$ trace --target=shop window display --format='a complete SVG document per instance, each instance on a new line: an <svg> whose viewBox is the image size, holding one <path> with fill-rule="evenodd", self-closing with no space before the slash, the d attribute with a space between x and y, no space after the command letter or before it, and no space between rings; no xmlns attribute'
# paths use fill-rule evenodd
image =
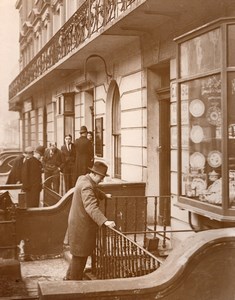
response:
<svg viewBox="0 0 235 300"><path fill-rule="evenodd" d="M235 46L235 18L224 18L207 24L176 39L178 43L177 77L175 82L177 93L177 104L179 109L178 120L179 172L179 190L178 205L182 208L213 219L224 222L235 222L235 216L235 60L234 56Z"/></svg>
<svg viewBox="0 0 235 300"><path fill-rule="evenodd" d="M182 127L181 131L182 163L183 180L182 181L182 194L191 198L217 205L221 205L222 201L221 167L222 163L221 142L221 122L222 118L221 111L221 80L219 75L214 75L205 78L193 80L189 82L181 84L181 121Z"/></svg>

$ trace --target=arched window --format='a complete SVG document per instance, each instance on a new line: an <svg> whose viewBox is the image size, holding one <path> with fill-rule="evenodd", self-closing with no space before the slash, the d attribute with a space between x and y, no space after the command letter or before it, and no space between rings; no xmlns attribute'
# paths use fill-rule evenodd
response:
<svg viewBox="0 0 235 300"><path fill-rule="evenodd" d="M113 94L112 115L112 133L114 140L113 139L114 145L114 174L115 178L121 178L121 111L120 96L118 86L116 86Z"/></svg>

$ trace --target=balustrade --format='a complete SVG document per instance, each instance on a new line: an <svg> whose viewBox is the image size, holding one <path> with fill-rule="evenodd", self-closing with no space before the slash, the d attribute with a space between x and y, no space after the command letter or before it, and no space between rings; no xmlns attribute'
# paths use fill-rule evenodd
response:
<svg viewBox="0 0 235 300"><path fill-rule="evenodd" d="M92 267L91 271L92 275L99 279L105 279L124 278L142 276L150 273L156 270L160 266L161 262L159 259L142 247L119 231L113 228L109 228L104 226L99 231L97 237L96 244L96 248L92 257Z"/></svg>

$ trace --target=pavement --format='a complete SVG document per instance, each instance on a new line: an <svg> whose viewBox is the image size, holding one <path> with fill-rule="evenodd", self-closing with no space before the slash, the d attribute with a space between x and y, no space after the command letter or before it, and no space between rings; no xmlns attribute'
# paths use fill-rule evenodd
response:
<svg viewBox="0 0 235 300"><path fill-rule="evenodd" d="M20 262L21 266L21 274L22 280L25 285L29 296L34 297L38 297L38 282L45 281L62 281L66 274L69 263L71 256L70 252L67 249L64 253L64 258L47 259L43 260L25 261ZM91 259L89 256L86 266L88 270L91 266Z"/></svg>
<svg viewBox="0 0 235 300"><path fill-rule="evenodd" d="M28 296L38 296L38 282L43 281L62 281L66 273L68 266L68 262L63 258L57 258L53 259L50 259L34 261L21 262L21 272L22 280L25 284L26 288L28 292Z"/></svg>

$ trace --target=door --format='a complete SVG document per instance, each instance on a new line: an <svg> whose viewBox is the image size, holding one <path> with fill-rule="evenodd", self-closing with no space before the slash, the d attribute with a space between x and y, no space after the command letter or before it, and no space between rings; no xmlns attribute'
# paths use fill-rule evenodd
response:
<svg viewBox="0 0 235 300"><path fill-rule="evenodd" d="M159 192L160 197L159 208L159 220L158 220L161 225L169 225L170 221L170 196L169 198L170 192L170 93L169 88L165 88L167 89L162 89L158 90L159 106L159 119L160 123L159 142ZM168 197L162 197L166 195Z"/></svg>
<svg viewBox="0 0 235 300"><path fill-rule="evenodd" d="M47 147L47 111L45 106L43 109L43 146L46 147Z"/></svg>

